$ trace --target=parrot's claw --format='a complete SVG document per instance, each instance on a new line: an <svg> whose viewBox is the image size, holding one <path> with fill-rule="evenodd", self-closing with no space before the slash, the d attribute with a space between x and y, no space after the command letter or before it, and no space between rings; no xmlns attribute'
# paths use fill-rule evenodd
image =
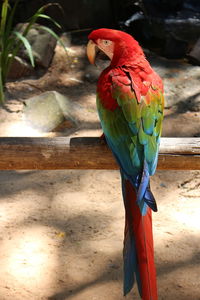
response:
<svg viewBox="0 0 200 300"><path fill-rule="evenodd" d="M100 143L103 145L107 144L106 140L105 135L103 132L102 135L100 137Z"/></svg>

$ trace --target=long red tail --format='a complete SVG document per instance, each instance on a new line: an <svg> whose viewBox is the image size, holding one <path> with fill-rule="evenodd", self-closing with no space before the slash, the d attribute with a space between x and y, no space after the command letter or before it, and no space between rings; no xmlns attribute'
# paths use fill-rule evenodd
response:
<svg viewBox="0 0 200 300"><path fill-rule="evenodd" d="M125 205L126 214L125 235L124 248L125 246L124 257L124 261L126 262L129 256L135 257L134 268L135 269L132 276L136 275L138 286L141 296L143 300L158 300L157 292L156 273L154 261L153 237L152 228L152 219L151 210L148 206L146 215L142 216L140 209L136 201L136 193L132 185L128 180L124 180L123 185L123 193ZM132 246L127 247L128 242L129 244L132 238ZM134 252L136 253L128 253L130 251ZM125 276L130 276L125 273ZM134 283L134 277L133 280Z"/></svg>

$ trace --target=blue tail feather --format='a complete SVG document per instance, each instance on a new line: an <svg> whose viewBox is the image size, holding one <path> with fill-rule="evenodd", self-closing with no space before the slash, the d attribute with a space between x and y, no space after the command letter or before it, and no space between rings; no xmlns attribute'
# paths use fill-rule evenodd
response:
<svg viewBox="0 0 200 300"><path fill-rule="evenodd" d="M134 284L136 279L138 287L139 292L141 295L141 281L139 275L139 268L136 253L136 248L135 244L134 235L132 231L132 225L131 227L132 218L129 207L128 206L129 204L126 199L126 194L124 181L127 179L125 174L124 174L122 170L121 169L122 188L122 192L126 214L126 222L124 238L124 247L123 251L124 267L124 296L129 293L132 288Z"/></svg>
<svg viewBox="0 0 200 300"><path fill-rule="evenodd" d="M124 242L123 256L124 260L124 296L129 293L133 286L135 282L135 278L137 281L138 288L140 295L141 293L141 283L139 275L139 268L136 253L136 248L134 238L129 227L127 234L125 235Z"/></svg>
<svg viewBox="0 0 200 300"><path fill-rule="evenodd" d="M137 269L137 264L136 257L135 246L133 237L131 237L130 232L125 233L124 242L123 256L124 260L124 295L128 294L132 288L135 282L135 269Z"/></svg>

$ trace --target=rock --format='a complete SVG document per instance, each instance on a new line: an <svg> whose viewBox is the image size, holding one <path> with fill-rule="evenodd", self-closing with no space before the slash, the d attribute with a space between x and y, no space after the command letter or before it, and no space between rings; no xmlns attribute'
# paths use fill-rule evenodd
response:
<svg viewBox="0 0 200 300"><path fill-rule="evenodd" d="M188 55L189 59L193 62L198 63L200 66L200 38L199 38L193 48Z"/></svg>
<svg viewBox="0 0 200 300"><path fill-rule="evenodd" d="M28 33L26 37L31 45L36 64L45 68L49 66L51 61L54 54L54 51L57 41L50 33L46 31L38 24L34 24ZM23 46L20 51L20 56L26 59L27 60L29 60L29 57L25 48ZM16 31L23 32L27 25L27 23L21 23L16 26Z"/></svg>
<svg viewBox="0 0 200 300"><path fill-rule="evenodd" d="M8 74L8 79L17 79L23 77L32 75L34 70L32 66L27 63L26 61L21 58L17 56L14 59Z"/></svg>
<svg viewBox="0 0 200 300"><path fill-rule="evenodd" d="M53 130L57 127L64 121L69 129L76 128L77 124L76 120L73 114L73 108L72 104L67 97L55 91L49 91L25 100L25 106L23 111L25 119L29 126L33 127L41 131L48 132Z"/></svg>
<svg viewBox="0 0 200 300"><path fill-rule="evenodd" d="M120 22L120 26L132 34L140 42L160 53L165 56L171 58L180 58L186 55L191 45L195 43L200 34L200 8L199 1L185 0L164 1L152 0L143 0L141 5L137 5L137 9L135 8L134 14L125 21ZM138 4L141 1L137 1Z"/></svg>
<svg viewBox="0 0 200 300"><path fill-rule="evenodd" d="M195 112L200 112L200 92L198 93L197 93L192 96L188 99L189 105L189 110Z"/></svg>

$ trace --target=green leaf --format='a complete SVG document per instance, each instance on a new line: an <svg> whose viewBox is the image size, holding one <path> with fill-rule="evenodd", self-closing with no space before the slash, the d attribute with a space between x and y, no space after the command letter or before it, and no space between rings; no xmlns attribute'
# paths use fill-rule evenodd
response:
<svg viewBox="0 0 200 300"><path fill-rule="evenodd" d="M15 13L19 0L16 0L14 5L9 14L8 19L6 23L5 34L5 41L7 41L7 40L11 34L12 32L13 20Z"/></svg>
<svg viewBox="0 0 200 300"><path fill-rule="evenodd" d="M1 52L4 47L4 36L6 24L7 19L8 7L9 7L8 0L5 0L2 5L1 14L0 31L0 42L1 44L0 47Z"/></svg>
<svg viewBox="0 0 200 300"><path fill-rule="evenodd" d="M38 9L34 15L28 20L28 25L24 31L23 34L23 36L26 36L28 32L34 23L36 23L37 19L41 16L42 16L44 17L42 18L47 18L43 16L46 16L46 15L42 13L49 7L52 6L56 6L62 10L62 7L57 3L49 3L45 5L44 5ZM60 26L56 21L49 17L49 18L54 24L60 28ZM57 24L59 25L56 25Z"/></svg>
<svg viewBox="0 0 200 300"><path fill-rule="evenodd" d="M2 104L3 103L5 99L4 90L4 83L5 85L4 78L2 76L2 72L1 63L0 65L0 103ZM1 52L0 54L0 62L1 60Z"/></svg>
<svg viewBox="0 0 200 300"><path fill-rule="evenodd" d="M33 67L34 67L34 59L31 46L29 42L26 37L29 31L36 22L38 18L43 18L48 20L52 22L56 27L61 28L61 26L55 20L44 13L47 8L51 6L56 6L63 11L62 7L57 3L49 3L39 8L32 17L28 20L28 24L24 27L23 33L17 32L18 31L13 32L13 22L15 15L16 9L20 1L21 0L15 0L14 4L11 8L8 0L2 0L0 11L0 103L2 103L4 98L4 89L7 76L9 72L10 67L12 64L14 58L18 53L20 49L21 44L23 44L28 53L29 58ZM59 36L47 27L43 26L43 29L47 31L59 41L62 46L65 50L67 52L65 48L64 44L59 38Z"/></svg>
<svg viewBox="0 0 200 300"><path fill-rule="evenodd" d="M15 31L14 33L19 39L23 44L26 49L28 53L31 64L34 67L35 66L34 61L32 50L31 46L28 40L20 33Z"/></svg>
<svg viewBox="0 0 200 300"><path fill-rule="evenodd" d="M59 28L61 28L61 25L54 20L54 19L49 16L45 14L38 14L38 16L36 17L40 18L44 18L49 20Z"/></svg>

